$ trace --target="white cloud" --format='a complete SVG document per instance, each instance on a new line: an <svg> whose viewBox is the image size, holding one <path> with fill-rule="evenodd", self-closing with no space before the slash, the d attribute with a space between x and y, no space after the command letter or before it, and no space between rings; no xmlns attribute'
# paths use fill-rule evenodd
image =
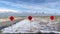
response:
<svg viewBox="0 0 60 34"><path fill-rule="evenodd" d="M5 13L3 12L7 13L6 12L18 13L20 13L18 11L10 9L2 8L0 8L0 13Z"/></svg>
<svg viewBox="0 0 60 34"><path fill-rule="evenodd" d="M0 3L3 3L7 5L14 6L20 8L20 7L30 9L38 9L36 10L41 9L47 8L45 9L51 9L49 8L38 5L34 5L22 4L24 3L20 4L11 2L5 1L0 1Z"/></svg>
<svg viewBox="0 0 60 34"><path fill-rule="evenodd" d="M53 9L51 8L46 7L51 5L48 4L51 4L52 6L52 3L50 3L43 5L39 6L41 5L34 5L22 4L24 3L20 4L11 2L5 1L0 1L0 3L3 3L7 5L14 6L19 8L23 7L22 8L30 9L25 11L30 12L34 12L32 13L36 12L40 12L38 11L42 12L51 13L59 13L56 11L60 11L59 9L55 9L54 7ZM54 4L54 3L53 2L53 4ZM20 10L20 12L21 12L21 11Z"/></svg>

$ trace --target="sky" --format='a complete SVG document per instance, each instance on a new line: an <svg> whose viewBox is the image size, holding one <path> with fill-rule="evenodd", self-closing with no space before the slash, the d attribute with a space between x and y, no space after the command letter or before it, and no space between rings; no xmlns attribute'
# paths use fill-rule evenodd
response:
<svg viewBox="0 0 60 34"><path fill-rule="evenodd" d="M0 0L0 12L4 11L2 10L7 11L8 10L9 11L13 11L23 13L21 12L26 12L33 13L40 12L51 13L49 14L54 13L60 13L60 0Z"/></svg>

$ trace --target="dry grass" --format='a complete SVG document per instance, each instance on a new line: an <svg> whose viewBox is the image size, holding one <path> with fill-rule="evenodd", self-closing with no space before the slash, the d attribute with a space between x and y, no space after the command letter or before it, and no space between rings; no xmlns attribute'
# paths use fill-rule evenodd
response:
<svg viewBox="0 0 60 34"><path fill-rule="evenodd" d="M13 22L9 21L4 22L0 22L0 26L7 25L20 21L28 17L15 17L19 19L15 19ZM36 21L40 21L40 23L42 19L46 20L47 21L51 21L49 17L50 16L43 16L45 17L41 16L37 16L39 17L32 17L38 20ZM54 20L52 21L56 22L60 22L60 16L56 16ZM9 19L7 18L0 18L3 19Z"/></svg>

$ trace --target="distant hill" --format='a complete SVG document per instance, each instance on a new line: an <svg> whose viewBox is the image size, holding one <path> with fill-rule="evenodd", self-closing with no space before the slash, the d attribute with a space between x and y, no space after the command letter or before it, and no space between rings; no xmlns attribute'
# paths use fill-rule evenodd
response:
<svg viewBox="0 0 60 34"><path fill-rule="evenodd" d="M40 13L36 13L38 12L34 13L24 12L21 13L12 11L7 11L9 12L0 12L0 17L4 17L13 16L30 16L28 15L35 16L48 16L52 15L56 16L60 16L59 14L52 14Z"/></svg>

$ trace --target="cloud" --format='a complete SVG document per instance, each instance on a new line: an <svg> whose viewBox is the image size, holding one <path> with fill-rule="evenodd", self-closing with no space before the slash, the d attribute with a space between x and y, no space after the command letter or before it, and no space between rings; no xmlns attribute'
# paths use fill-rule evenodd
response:
<svg viewBox="0 0 60 34"><path fill-rule="evenodd" d="M20 13L18 11L9 9L4 8L0 8L0 13L4 13L8 12L6 13L10 12L15 13Z"/></svg>
<svg viewBox="0 0 60 34"><path fill-rule="evenodd" d="M16 3L5 1L0 1L0 3L3 3L7 5L14 6L20 8L20 7L28 9L40 9L47 8L39 5L35 5L33 4L31 5L25 4L21 3L23 4ZM48 7L47 9L49 9Z"/></svg>
<svg viewBox="0 0 60 34"><path fill-rule="evenodd" d="M0 1L0 3L3 3L7 5L14 6L18 8L24 8L28 10L25 10L25 12L29 12L29 13L32 12L32 13L35 13L35 12L58 13L57 11L60 11L59 9L55 9L54 5L55 6L55 4L59 4L56 2L56 3L50 3L50 2L49 3L44 3L44 4L37 5L37 4L36 5L34 4L29 5L29 4L24 4L24 3L13 3L13 2L8 2L8 1ZM49 8L49 7L54 7L54 8ZM23 11L23 9L19 11ZM60 12L59 13L60 13Z"/></svg>
<svg viewBox="0 0 60 34"><path fill-rule="evenodd" d="M41 4L45 7L47 7L55 9L59 9L60 7L60 1L56 1L58 2L51 2L43 4Z"/></svg>

